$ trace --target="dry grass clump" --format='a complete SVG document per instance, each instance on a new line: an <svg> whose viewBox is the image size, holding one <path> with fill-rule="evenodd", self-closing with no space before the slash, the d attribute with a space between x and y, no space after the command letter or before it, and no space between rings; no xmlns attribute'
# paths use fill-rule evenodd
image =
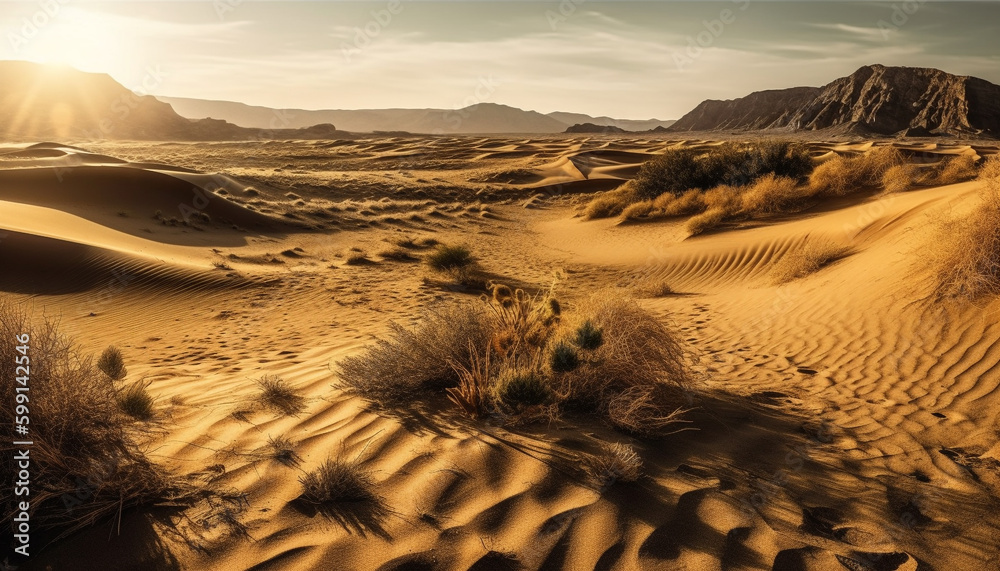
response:
<svg viewBox="0 0 1000 571"><path fill-rule="evenodd" d="M402 262L411 262L418 261L419 258L414 255L404 247L393 247L380 251L378 254L381 259Z"/></svg>
<svg viewBox="0 0 1000 571"><path fill-rule="evenodd" d="M267 447L269 457L287 466L294 467L300 463L301 459L295 451L295 444L290 438L283 436L276 436L278 437L269 436Z"/></svg>
<svg viewBox="0 0 1000 571"><path fill-rule="evenodd" d="M950 223L947 228L948 240L942 247L940 254L940 292L945 295L966 297L972 299L1000 294L1000 155L993 155L985 161L978 178L985 183L980 195L980 201L973 211L966 216Z"/></svg>
<svg viewBox="0 0 1000 571"><path fill-rule="evenodd" d="M679 421L678 392L688 381L685 355L674 332L634 302L617 295L591 303L580 311L580 324L574 328L564 326L561 306L548 291L533 295L494 283L492 296L482 296L480 303L440 307L428 313L414 330L393 324L390 338L381 340L362 355L347 358L339 364L340 383L362 396L383 405L396 406L416 402L432 393L444 394L464 412L474 417L497 416L514 423L536 418L553 418L564 408L591 413L624 430L650 436L663 435L667 426ZM634 396L642 401L631 407L624 402Z"/></svg>
<svg viewBox="0 0 1000 571"><path fill-rule="evenodd" d="M361 467L359 462L330 458L313 471L307 473L299 479L303 489L299 499L318 508L321 512L332 504L344 502L377 502L379 498L374 490L374 484L370 472Z"/></svg>
<svg viewBox="0 0 1000 571"><path fill-rule="evenodd" d="M466 246L462 245L439 245L431 254L427 256L427 263L433 269L440 272L452 272L459 271L472 265L475 261L470 249Z"/></svg>
<svg viewBox="0 0 1000 571"><path fill-rule="evenodd" d="M817 166L810 176L809 181L812 193L831 196L841 196L867 189L880 188L885 175L892 167L904 164L905 160L901 152L893 146L879 146L871 149L857 156L849 157L838 155Z"/></svg>
<svg viewBox="0 0 1000 571"><path fill-rule="evenodd" d="M140 448L133 432L133 420L121 412L116 403L118 392L112 380L97 368L90 357L81 353L74 343L60 333L53 322L33 323L24 311L8 304L0 305L0 366L0 391L9 397L0 402L0 408L7 422L26 413L16 408L19 404L30 408L29 440L35 442L30 451L31 469L31 529L37 543L44 543L44 537L60 537L109 518L133 507L182 497L182 488L159 467L149 460ZM17 381L16 358L25 356L14 341L21 334L29 336L30 379L28 392L17 393L16 388L25 386ZM0 469L5 474L17 474L14 457L17 450L9 436L0 447ZM13 498L14 478L5 478L0 487L3 497ZM3 514L2 524L10 527L15 511L11 509ZM16 403L15 394L27 394L30 402Z"/></svg>
<svg viewBox="0 0 1000 571"><path fill-rule="evenodd" d="M97 367L112 380L117 381L123 379L127 374L127 370L122 353L116 346L110 346L102 352L97 362Z"/></svg>
<svg viewBox="0 0 1000 571"><path fill-rule="evenodd" d="M828 264L849 254L849 248L829 241L813 241L806 244L802 247L786 252L771 269L770 275L774 283L778 285L792 281L812 274Z"/></svg>
<svg viewBox="0 0 1000 571"><path fill-rule="evenodd" d="M491 338L492 324L486 308L480 303L465 303L454 305L443 305L427 309L416 327L408 328L393 322L387 337L378 341L361 355L346 358L338 364L338 372L342 383L368 400L390 406L403 405L430 391L438 391L458 385L459 376L454 365L467 368L473 367L473 359L469 346L485 351Z"/></svg>
<svg viewBox="0 0 1000 571"><path fill-rule="evenodd" d="M918 170L915 166L907 164L901 164L890 167L883 175L881 181L881 185L884 191L888 193L902 192L911 189L917 182L919 178L919 174Z"/></svg>
<svg viewBox="0 0 1000 571"><path fill-rule="evenodd" d="M655 281L651 280L647 280L647 282L637 287L636 291L639 296L653 298L665 297L676 294L677 292L669 282L664 280Z"/></svg>
<svg viewBox="0 0 1000 571"><path fill-rule="evenodd" d="M619 481L627 483L638 481L643 475L643 463L641 458L632 446L620 443L609 445L605 444L602 451L595 455L586 456L581 458L583 469L594 484L601 488L607 488Z"/></svg>
<svg viewBox="0 0 1000 571"><path fill-rule="evenodd" d="M756 180L740 194L740 212L745 213L775 213L784 211L791 205L804 198L797 181L789 177L777 176L773 174L768 174Z"/></svg>
<svg viewBox="0 0 1000 571"><path fill-rule="evenodd" d="M961 155L946 158L934 168L936 172L935 183L942 185L954 184L967 181L975 178L977 174L976 165L976 157L972 155Z"/></svg>
<svg viewBox="0 0 1000 571"><path fill-rule="evenodd" d="M584 218L589 220L603 218L607 218L619 215L631 204L637 201L636 195L632 181L628 181L617 189L600 193L588 203L584 211Z"/></svg>
<svg viewBox="0 0 1000 571"><path fill-rule="evenodd" d="M715 208L694 216L685 224L685 228L691 236L699 235L722 224L726 217L726 211L720 208Z"/></svg>
<svg viewBox="0 0 1000 571"><path fill-rule="evenodd" d="M293 415L301 411L305 404L305 399L300 395L281 378L273 375L266 375L256 382L260 388L259 398L265 406L283 414Z"/></svg>
<svg viewBox="0 0 1000 571"><path fill-rule="evenodd" d="M153 418L154 414L154 397L147 391L149 383L140 381L132 384L119 390L116 395L116 402L120 410L131 417L141 421L147 421Z"/></svg>
<svg viewBox="0 0 1000 571"><path fill-rule="evenodd" d="M699 213L706 210L721 209L731 213L739 210L738 199L728 199L731 194L727 189L747 187L768 176L773 183L775 177L796 182L812 170L812 160L804 147L785 141L759 141L752 143L727 143L704 150L683 147L670 149L663 154L644 163L633 180L614 191L600 195L589 203L584 215L589 219L621 215L626 219L655 218ZM708 190L723 187L713 196ZM696 191L708 191L701 196Z"/></svg>
<svg viewBox="0 0 1000 571"><path fill-rule="evenodd" d="M372 262L364 251L352 251L345 260L345 264L350 265L361 265L373 263Z"/></svg>

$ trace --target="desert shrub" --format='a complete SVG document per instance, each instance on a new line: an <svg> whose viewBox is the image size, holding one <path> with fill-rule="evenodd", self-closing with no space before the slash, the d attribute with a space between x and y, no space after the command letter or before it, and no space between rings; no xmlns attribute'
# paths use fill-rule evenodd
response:
<svg viewBox="0 0 1000 571"><path fill-rule="evenodd" d="M1000 155L994 155L985 161L979 175L984 186L979 196L979 202L969 214L948 224L946 231L948 237L942 246L939 256L940 274L940 292L945 295L966 297L972 299L1000 294L1000 215Z"/></svg>
<svg viewBox="0 0 1000 571"><path fill-rule="evenodd" d="M98 360L97 367L111 379L117 381L122 379L127 375L127 371L121 351L116 346L110 346L103 351Z"/></svg>
<svg viewBox="0 0 1000 571"><path fill-rule="evenodd" d="M295 444L290 438L283 436L269 436L266 449L270 458L288 466L297 466L302 460L295 451Z"/></svg>
<svg viewBox="0 0 1000 571"><path fill-rule="evenodd" d="M119 390L116 396L116 401L118 406L121 411L133 418L144 421L149 420L154 416L154 399L148 391L148 383L139 381Z"/></svg>
<svg viewBox="0 0 1000 571"><path fill-rule="evenodd" d="M555 345L550 354L549 364L552 370L559 373L572 371L579 366L580 362L579 356L575 348L569 344L564 342L560 342Z"/></svg>
<svg viewBox="0 0 1000 571"><path fill-rule="evenodd" d="M127 509L170 499L181 500L186 492L176 481L144 455L132 431L133 421L121 412L116 403L117 391L113 381L96 367L92 358L80 352L74 342L60 333L53 322L34 323L24 311L0 302L0 390L9 397L0 402L4 422L12 427L15 416L23 415L16 410L16 357L23 356L14 342L18 335L29 335L30 381L30 438L34 443L31 449L31 527L36 542L63 536L96 523L105 521ZM9 438L0 447L0 470L6 474L17 474L14 457L16 450ZM13 478L5 478L0 490L4 498L13 498ZM7 508L1 517L4 526L10 527L15 510ZM86 496L81 490L81 481L86 483Z"/></svg>
<svg viewBox="0 0 1000 571"><path fill-rule="evenodd" d="M720 185L703 192L702 199L708 211L721 211L726 218L731 217L739 213L742 205L741 201L742 188L728 185Z"/></svg>
<svg viewBox="0 0 1000 571"><path fill-rule="evenodd" d="M643 463L641 458L634 448L626 444L617 443L612 445L603 445L600 453L581 458L584 469L591 481L601 488L606 488L618 482L635 482L641 478Z"/></svg>
<svg viewBox="0 0 1000 571"><path fill-rule="evenodd" d="M398 247L385 249L378 254L382 259L403 262L409 262L416 261L419 259L403 247Z"/></svg>
<svg viewBox="0 0 1000 571"><path fill-rule="evenodd" d="M676 293L674 289L670 283L664 280L657 281L651 280L646 280L646 283L642 284L637 287L638 294L647 297L651 297L655 298L660 297L665 297Z"/></svg>
<svg viewBox="0 0 1000 571"><path fill-rule="evenodd" d="M859 155L851 157L836 156L817 166L810 177L810 185L812 193L837 196L849 194L861 190L881 187L884 176L892 167L902 165L905 161L901 152L894 147L887 145L873 148Z"/></svg>
<svg viewBox="0 0 1000 571"><path fill-rule="evenodd" d="M698 235L708 230L718 227L726 219L726 212L722 209L716 208L704 212L689 219L685 226L685 228L691 236Z"/></svg>
<svg viewBox="0 0 1000 571"><path fill-rule="evenodd" d="M775 284L783 284L812 274L830 263L847 255L850 251L847 247L827 241L812 241L799 248L788 251L779 259L771 269L770 276Z"/></svg>
<svg viewBox="0 0 1000 571"><path fill-rule="evenodd" d="M556 392L565 395L565 406L595 413L619 427L627 427L639 423L626 416L620 399L641 394L636 390L649 392L643 398L659 407L659 415L668 415L679 409L690 383L685 354L678 335L658 318L643 309L633 300L619 296L604 296L593 299L587 312L595 326L602 330L603 343L595 350L585 365L556 378ZM662 435L662 431L670 422L647 430L645 436ZM639 412L652 416L648 407ZM681 420L679 413L673 417L673 423Z"/></svg>
<svg viewBox="0 0 1000 571"><path fill-rule="evenodd" d="M359 251L350 253L345 260L345 264L350 265L362 265L371 263L371 261L368 257L366 253Z"/></svg>
<svg viewBox="0 0 1000 571"><path fill-rule="evenodd" d="M280 413L293 415L299 412L304 407L305 399L300 395L281 378L273 375L266 375L257 381L260 391L259 398L264 405Z"/></svg>
<svg viewBox="0 0 1000 571"><path fill-rule="evenodd" d="M481 302L431 307L423 315L416 327L410 328L394 323L390 324L389 334L361 354L344 359L338 365L338 372L342 383L360 395L372 401L389 405L405 403L427 391L442 390L456 385L459 377L453 364L468 368L472 366L469 349L470 345L485 351L492 341L493 331L490 314Z"/></svg>
<svg viewBox="0 0 1000 571"><path fill-rule="evenodd" d="M328 459L316 469L304 475L299 479L303 489L299 499L321 509L326 505L344 502L374 502L379 499L374 490L374 485L370 472L361 467L360 463L339 459Z"/></svg>
<svg viewBox="0 0 1000 571"><path fill-rule="evenodd" d="M961 155L946 158L935 168L936 174L936 183L942 185L953 184L970 180L976 177L976 157L972 155Z"/></svg>
<svg viewBox="0 0 1000 571"><path fill-rule="evenodd" d="M758 179L743 191L741 195L741 212L751 214L781 212L791 205L805 197L803 192L799 190L798 182L794 178L766 174Z"/></svg>
<svg viewBox="0 0 1000 571"><path fill-rule="evenodd" d="M502 284L493 284L493 298L486 298L487 302L486 306L492 315L493 331L491 341L491 346L497 354L507 357L518 358L526 355L531 356L544 348L561 316L561 308L557 300L548 292L531 295L520 289L512 289Z"/></svg>
<svg viewBox="0 0 1000 571"><path fill-rule="evenodd" d="M540 370L535 367L527 366L511 366L501 370L493 384L492 395L495 403L503 407L516 410L526 407L541 405L547 402L552 395L546 379Z"/></svg>
<svg viewBox="0 0 1000 571"><path fill-rule="evenodd" d="M629 181L617 189L600 193L588 203L584 211L584 217L589 220L616 216L623 213L624 209L637 200L635 194L633 182Z"/></svg>
<svg viewBox="0 0 1000 571"><path fill-rule="evenodd" d="M582 349L587 350L596 350L603 342L603 334L602 330L594 325L592 321L586 319L576 330L574 340L575 345Z"/></svg>
<svg viewBox="0 0 1000 571"><path fill-rule="evenodd" d="M685 430L673 428L678 424L687 422L682 417L687 410L678 402L676 395L661 385L639 385L630 387L609 397L607 404L607 417L610 424L625 432L639 436L654 438Z"/></svg>
<svg viewBox="0 0 1000 571"><path fill-rule="evenodd" d="M739 186L750 184L766 174L770 174L798 179L808 174L812 168L812 161L804 147L785 141L762 141L751 144L725 143L705 152L686 148L669 149L662 155L643 164L634 181L635 192L638 199L654 199L666 193L678 196L691 189L707 189L722 185Z"/></svg>
<svg viewBox="0 0 1000 571"><path fill-rule="evenodd" d="M628 205L621 213L622 219L629 220L644 218L650 216L654 210L654 200L645 200Z"/></svg>
<svg viewBox="0 0 1000 571"><path fill-rule="evenodd" d="M664 194L653 200L654 211L659 212L664 216L668 217L690 215L701 213L706 209L702 192L696 189L692 189L683 193L678 196L671 194Z"/></svg>
<svg viewBox="0 0 1000 571"><path fill-rule="evenodd" d="M978 176L978 180L982 181L988 189L996 192L1000 192L1000 154L994 154L984 160Z"/></svg>
<svg viewBox="0 0 1000 571"><path fill-rule="evenodd" d="M468 267L473 264L475 260L469 248L463 245L439 245L431 254L427 256L427 262L432 269L441 272L453 272Z"/></svg>
<svg viewBox="0 0 1000 571"><path fill-rule="evenodd" d="M688 380L685 355L673 331L635 303L617 295L589 305L582 326L570 330L563 340L552 342L560 326L561 308L550 292L532 295L493 283L493 296L482 296L479 303L450 305L430 311L413 330L392 324L390 337L379 341L360 355L346 358L337 364L341 385L367 399L386 406L408 405L434 394L444 394L466 414L479 418L496 413L514 423L532 415L553 418L563 406L596 414L616 426L645 435L659 434L669 424L680 419L675 400ZM644 400L631 410L620 401L634 394ZM587 359L581 358L578 347L587 347ZM651 406L665 406L656 415ZM647 388L646 392L636 392L634 387ZM611 412L623 418L610 419ZM639 430L644 421L649 430Z"/></svg>
<svg viewBox="0 0 1000 571"><path fill-rule="evenodd" d="M917 180L918 176L918 170L912 165L903 164L892 166L884 173L881 181L881 185L885 192L890 193L906 191L913 187Z"/></svg>

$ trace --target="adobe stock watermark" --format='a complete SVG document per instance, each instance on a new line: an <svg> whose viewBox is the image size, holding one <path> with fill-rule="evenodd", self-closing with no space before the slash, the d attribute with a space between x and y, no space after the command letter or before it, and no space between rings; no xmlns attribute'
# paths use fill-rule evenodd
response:
<svg viewBox="0 0 1000 571"><path fill-rule="evenodd" d="M371 19L361 27L355 27L352 42L342 42L340 47L344 60L348 63L352 63L354 57L359 55L374 42L377 37L391 24L395 16L403 12L404 6L401 0L390 0L383 9L370 11Z"/></svg>
<svg viewBox="0 0 1000 571"><path fill-rule="evenodd" d="M901 3L893 4L891 8L892 12L888 20L880 19L876 24L882 35L884 41L888 41L892 33L896 32L908 22L910 18L918 12L920 8L927 0L908 0Z"/></svg>
<svg viewBox="0 0 1000 571"><path fill-rule="evenodd" d="M220 21L224 21L227 14L233 12L243 4L245 0L213 0L213 7Z"/></svg>
<svg viewBox="0 0 1000 571"><path fill-rule="evenodd" d="M74 0L37 0L38 9L31 15L22 18L19 28L13 32L8 32L7 39L14 53L17 54L42 32L41 31L61 15L64 6L70 3Z"/></svg>
<svg viewBox="0 0 1000 571"><path fill-rule="evenodd" d="M727 26L731 25L737 21L738 12L728 8L723 8L716 19L702 21L703 29L694 36L686 36L687 47L682 51L675 51L672 57L678 71L683 71L703 55L705 49L710 48L724 33ZM752 0L732 0L732 4L738 4L737 10L741 12L747 10Z"/></svg>
<svg viewBox="0 0 1000 571"><path fill-rule="evenodd" d="M559 25L568 20L576 13L580 6L586 3L589 0L561 0L558 5L555 11L551 10L546 10L545 15L547 21L552 31L556 31Z"/></svg>

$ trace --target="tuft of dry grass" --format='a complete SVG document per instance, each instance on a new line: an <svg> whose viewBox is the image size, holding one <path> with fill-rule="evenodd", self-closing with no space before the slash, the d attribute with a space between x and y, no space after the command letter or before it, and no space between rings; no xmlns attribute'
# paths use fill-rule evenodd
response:
<svg viewBox="0 0 1000 571"><path fill-rule="evenodd" d="M588 203L584 211L584 218L589 220L612 217L622 214L626 207L638 200L633 185L630 180L617 189L600 193Z"/></svg>
<svg viewBox="0 0 1000 571"><path fill-rule="evenodd" d="M938 255L941 268L939 272L940 285L939 290L943 295L964 297L972 299L1000 294L1000 155L994 155L985 160L978 179L984 183L979 203L970 214L949 224L945 231L949 238L942 246Z"/></svg>
<svg viewBox="0 0 1000 571"><path fill-rule="evenodd" d="M779 285L810 275L832 262L848 255L850 251L848 247L827 241L811 241L801 247L787 252L774 264L770 272L770 276L774 284Z"/></svg>
<svg viewBox="0 0 1000 571"><path fill-rule="evenodd" d="M831 196L842 196L866 189L879 188L887 171L893 167L904 164L905 160L901 152L894 147L887 145L873 148L859 155L851 157L837 156L830 159L816 167L810 177L809 181L812 193Z"/></svg>
<svg viewBox="0 0 1000 571"><path fill-rule="evenodd" d="M464 303L433 307L425 311L416 327L408 328L396 323L390 324L389 334L361 354L344 359L337 366L342 385L371 401L391 406L405 404L425 393L457 385L459 378L455 365L468 369L474 366L469 350L470 344L483 350L490 344L492 329L489 314L482 304Z"/></svg>
<svg viewBox="0 0 1000 571"><path fill-rule="evenodd" d="M781 212L805 197L805 193L799 189L798 183L795 179L768 174L758 179L743 191L740 196L741 202L740 209L743 214L763 214Z"/></svg>
<svg viewBox="0 0 1000 571"><path fill-rule="evenodd" d="M379 500L374 490L374 483L370 473L357 462L331 458L327 460L316 469L299 478L303 490L300 496L301 500L318 508L321 512L331 504L346 502L375 502Z"/></svg>
<svg viewBox="0 0 1000 571"><path fill-rule="evenodd" d="M259 398L265 406L283 414L294 415L301 411L305 405L305 399L292 388L280 377L272 375L266 375L256 382L260 388Z"/></svg>
<svg viewBox="0 0 1000 571"><path fill-rule="evenodd" d="M420 260L404 247L394 247L383 250L378 253L378 256L385 260L404 262L412 262Z"/></svg>
<svg viewBox="0 0 1000 571"><path fill-rule="evenodd" d="M881 183L883 190L887 193L903 192L909 190L916 184L919 174L917 168L912 165L905 164L891 166L882 176Z"/></svg>
<svg viewBox="0 0 1000 571"><path fill-rule="evenodd" d="M654 298L665 297L676 294L676 291L670 283L664 280L654 281L650 280L646 283L641 285L636 289L638 296Z"/></svg>
<svg viewBox="0 0 1000 571"><path fill-rule="evenodd" d="M81 353L73 341L63 335L52 321L36 323L21 308L5 303L0 305L0 364L0 390L11 397L0 402L4 419L15 419L15 387L23 386L17 381L16 358L25 356L18 347L28 346L27 355L30 359L30 434L34 444L31 450L31 527L33 532L46 534L48 539L61 537L110 518L132 507L187 497L185 488L145 456L133 433L133 420L120 412L116 402L117 390L112 379L98 369L91 357ZM16 474L15 449L9 440L0 446L0 470L6 474ZM0 488L3 498L13 498L13 479L5 479ZM7 510L0 518L3 525L10 526L16 510ZM27 344L14 343L19 335L28 335Z"/></svg>
<svg viewBox="0 0 1000 571"><path fill-rule="evenodd" d="M118 381L124 378L127 374L127 370L122 353L117 347L112 345L105 349L100 356L97 362L97 368L114 381Z"/></svg>
<svg viewBox="0 0 1000 571"><path fill-rule="evenodd" d="M724 209L714 208L706 211L689 219L685 226L686 231L692 236L698 235L715 228L722 224L726 217L726 213Z"/></svg>
<svg viewBox="0 0 1000 571"><path fill-rule="evenodd" d="M301 459L295 451L295 443L289 438L282 436L274 437L269 435L267 447L269 457L287 466L294 467L298 466L301 461Z"/></svg>
<svg viewBox="0 0 1000 571"><path fill-rule="evenodd" d="M936 183L942 185L954 184L967 181L975 178L977 174L976 163L976 157L972 155L960 155L958 156L948 157L935 167L936 175Z"/></svg>
<svg viewBox="0 0 1000 571"><path fill-rule="evenodd" d="M367 254L362 251L353 251L345 260L345 264L350 265L360 265L369 264L373 262L368 258Z"/></svg>
<svg viewBox="0 0 1000 571"><path fill-rule="evenodd" d="M143 421L147 421L153 418L154 414L154 399L148 391L149 383L140 381L119 390L116 395L116 402L120 410L131 417Z"/></svg>
<svg viewBox="0 0 1000 571"><path fill-rule="evenodd" d="M643 463L641 457L631 445L616 443L612 445L604 444L599 454L581 457L581 462L584 470L590 480L600 488L605 489L618 482L630 483L638 481L643 475Z"/></svg>

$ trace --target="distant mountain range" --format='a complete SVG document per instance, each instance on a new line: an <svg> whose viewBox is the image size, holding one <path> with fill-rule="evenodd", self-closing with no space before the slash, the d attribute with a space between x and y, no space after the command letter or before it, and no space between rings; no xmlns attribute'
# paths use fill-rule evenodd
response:
<svg viewBox="0 0 1000 571"><path fill-rule="evenodd" d="M86 73L70 68L55 68L34 63L0 60L0 139L25 141L87 139L168 140L250 140L262 137L261 130L244 128L221 120L191 120L176 113L170 105L150 96L137 95L105 74ZM338 132L333 125L325 124L302 129L284 129L266 133L269 138L305 139L340 138L351 134Z"/></svg>
<svg viewBox="0 0 1000 571"><path fill-rule="evenodd" d="M590 133L683 133L693 131L822 131L829 134L851 133L866 136L924 136L941 134L1000 138L1000 86L974 77L952 75L936 69L868 65L823 87L801 87L756 92L734 100L707 100L675 122L652 119L641 121L558 112L545 114L492 103L481 103L457 110L435 109L307 110L258 107L233 102L136 95L107 75L16 61L0 61L0 140L130 139L135 140L234 140L356 138L361 133L469 134Z"/></svg>
<svg viewBox="0 0 1000 571"><path fill-rule="evenodd" d="M280 109L248 105L236 102L157 96L159 100L169 104L182 116L194 119L208 118L221 119L240 126L260 129L305 127L319 123L333 123L340 129L353 132L395 132L456 134L485 133L561 133L574 124L585 123L615 127L628 131L643 131L673 124L672 120L633 120L593 117L583 114L559 112L545 114L494 103L481 103L460 109L404 109L320 110Z"/></svg>
<svg viewBox="0 0 1000 571"><path fill-rule="evenodd" d="M732 130L821 130L868 135L895 135L922 136L940 134L964 136L975 135L1000 137L1000 86L974 77L953 75L936 69L869 65L861 68L849 76L838 79L822 87L800 87L756 92L741 98L730 100L706 100L671 126L670 132Z"/></svg>

